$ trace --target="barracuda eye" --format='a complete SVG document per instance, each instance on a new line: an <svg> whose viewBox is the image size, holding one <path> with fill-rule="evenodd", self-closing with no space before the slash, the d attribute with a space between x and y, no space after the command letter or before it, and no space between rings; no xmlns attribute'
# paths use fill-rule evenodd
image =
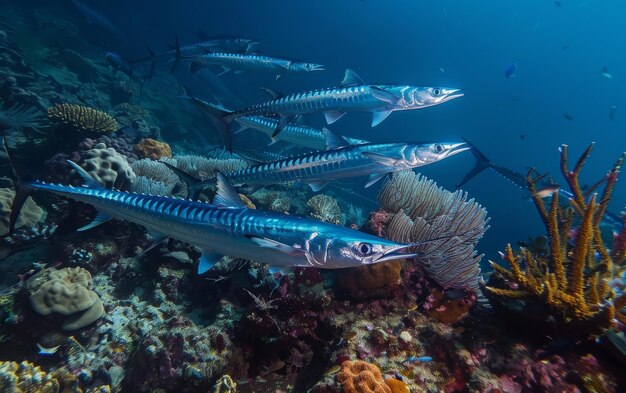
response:
<svg viewBox="0 0 626 393"><path fill-rule="evenodd" d="M437 153L441 153L445 150L444 146L440 144L436 144L434 147L434 148L436 152Z"/></svg>
<svg viewBox="0 0 626 393"><path fill-rule="evenodd" d="M305 63L304 65L305 69L310 70L312 67L313 66L309 63Z"/></svg>
<svg viewBox="0 0 626 393"><path fill-rule="evenodd" d="M373 250L373 246L371 244L367 243L360 243L357 247L357 249L360 255L365 256L369 255L372 251Z"/></svg>
<svg viewBox="0 0 626 393"><path fill-rule="evenodd" d="M441 95L442 93L441 89L439 88L434 88L432 91L433 96L435 96L436 97Z"/></svg>

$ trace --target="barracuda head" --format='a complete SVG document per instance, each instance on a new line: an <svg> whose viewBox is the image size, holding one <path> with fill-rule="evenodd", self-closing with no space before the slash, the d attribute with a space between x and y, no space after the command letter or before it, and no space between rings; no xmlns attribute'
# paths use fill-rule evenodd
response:
<svg viewBox="0 0 626 393"><path fill-rule="evenodd" d="M328 268L346 268L372 264L386 261L411 258L417 255L405 253L407 248L413 246L412 244L401 244L346 228L337 227L326 235L316 231L306 243L306 254L310 264L315 267Z"/></svg>
<svg viewBox="0 0 626 393"><path fill-rule="evenodd" d="M405 109L412 109L431 106L438 105L463 96L464 94L461 89L457 89L437 87L410 87L402 93L407 106Z"/></svg>
<svg viewBox="0 0 626 393"><path fill-rule="evenodd" d="M403 153L404 158L408 168L413 168L434 163L472 148L466 143L431 143L429 144L407 145Z"/></svg>
<svg viewBox="0 0 626 393"><path fill-rule="evenodd" d="M317 71L322 71L326 70L325 66L318 64L302 62L292 62L289 66L290 69L296 71L302 71L306 72Z"/></svg>

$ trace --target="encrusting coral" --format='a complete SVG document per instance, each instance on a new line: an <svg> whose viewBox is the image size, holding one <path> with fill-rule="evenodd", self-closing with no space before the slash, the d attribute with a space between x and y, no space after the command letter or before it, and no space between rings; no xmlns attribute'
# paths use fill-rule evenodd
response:
<svg viewBox="0 0 626 393"><path fill-rule="evenodd" d="M385 382L378 366L359 360L352 361L347 360L342 363L340 372L336 375L336 380L340 383L345 393L392 393L391 388Z"/></svg>
<svg viewBox="0 0 626 393"><path fill-rule="evenodd" d="M172 151L170 147L167 143L163 142L150 138L141 139L135 146L134 150L140 157L147 158L154 160L158 160L164 157L171 158L172 156Z"/></svg>
<svg viewBox="0 0 626 393"><path fill-rule="evenodd" d="M335 224L341 224L341 211L336 199L327 195L322 194L318 194L308 200L307 205L311 211L311 216L318 220Z"/></svg>
<svg viewBox="0 0 626 393"><path fill-rule="evenodd" d="M532 169L527 176L527 185L537 209L546 228L550 253L545 257L533 254L530 250L522 248L519 255L515 255L511 246L507 245L503 258L509 264L510 270L497 263L490 262L495 272L510 284L503 287L486 286L487 292L497 298L508 298L529 300L545 305L548 311L558 324L574 334L598 333L604 329L614 327L616 318L622 321L626 320L620 309L626 302L626 294L614 300L614 294L608 283L617 275L617 266L623 263L623 257L617 260L612 257L601 236L600 225L608 205L626 153L620 157L605 177L605 187L600 195L594 194L587 198L580 186L578 176L593 146L589 146L580 157L572 171L568 169L568 147L564 144L561 148L560 168L572 194L568 204L562 207L558 191L553 193L550 207L546 205L537 190L538 181L544 176L535 176L536 172ZM568 241L574 232L573 245ZM575 223L578 227L572 230Z"/></svg>
<svg viewBox="0 0 626 393"><path fill-rule="evenodd" d="M349 269L340 269L335 272L338 284L349 292L354 297L359 298L363 298L379 294L399 284L401 279L401 265L400 261L390 261L387 262L361 266Z"/></svg>
<svg viewBox="0 0 626 393"><path fill-rule="evenodd" d="M119 127L117 121L109 115L103 112L90 107L74 104L65 103L63 104L56 104L48 109L48 116L52 119L56 120L72 128L76 131L90 132L95 133L110 133L116 131Z"/></svg>
<svg viewBox="0 0 626 393"><path fill-rule="evenodd" d="M479 263L482 256L477 253L475 246L488 228L487 211L472 199L467 200L467 193L460 191L450 192L440 187L434 182L410 170L394 174L392 178L384 184L379 193L378 200L384 212L388 213L384 234L391 240L406 243L429 241L415 247L410 251L420 254L418 260L431 278L444 288L460 288L478 290Z"/></svg>
<svg viewBox="0 0 626 393"><path fill-rule="evenodd" d="M63 320L62 329L68 331L79 329L94 322L104 315L104 308L100 299L96 293L91 290L92 281L91 274L83 268L77 267L58 270L52 268L43 270L40 274L31 278L27 284L31 292L30 299L33 309L39 314L45 316L52 314L58 314L68 317Z"/></svg>

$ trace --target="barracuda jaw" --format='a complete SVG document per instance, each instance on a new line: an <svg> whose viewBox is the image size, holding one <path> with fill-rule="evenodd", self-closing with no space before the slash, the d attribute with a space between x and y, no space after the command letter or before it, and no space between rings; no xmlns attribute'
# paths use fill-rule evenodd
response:
<svg viewBox="0 0 626 393"><path fill-rule="evenodd" d="M447 156L448 157L465 151L471 149L470 145L466 143L458 143L454 144L450 144L449 146L449 150Z"/></svg>
<svg viewBox="0 0 626 393"><path fill-rule="evenodd" d="M402 252L410 247L415 246L412 244L408 244L406 245L400 245L395 247L391 247L373 263L376 263L394 260L405 259L409 259L417 256L418 254L412 253L414 254L409 254Z"/></svg>

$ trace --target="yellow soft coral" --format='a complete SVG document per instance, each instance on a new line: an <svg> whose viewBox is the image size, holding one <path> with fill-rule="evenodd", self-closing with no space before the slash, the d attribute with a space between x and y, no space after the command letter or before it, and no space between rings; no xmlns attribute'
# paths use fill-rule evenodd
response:
<svg viewBox="0 0 626 393"><path fill-rule="evenodd" d="M537 256L523 248L517 257L509 244L502 257L509 264L509 269L491 261L494 271L514 285L509 288L486 287L487 291L496 297L523 298L545 303L558 321L568 326L578 326L583 323L587 332L597 332L614 326L616 319L624 320L619 306L626 303L626 298L612 302L613 294L607 282L616 275L615 262L612 258L601 237L600 223L607 207L624 158L623 154L605 177L606 185L599 198L594 194L588 199L580 187L578 176L593 146L588 147L577 162L573 170L568 169L568 146L561 146L561 171L567 182L573 196L565 207L559 204L559 194L555 191L548 209L535 186L543 176L534 177L535 171L531 170L527 177L528 188L547 231L550 249L550 254L546 257ZM573 248L567 244L573 221L578 223ZM590 190L597 189L598 183Z"/></svg>
<svg viewBox="0 0 626 393"><path fill-rule="evenodd" d="M56 104L48 109L48 116L52 119L56 120L72 128L77 131L83 131L97 133L111 133L117 130L119 126L116 120L108 114L90 107L80 105L64 103L65 104Z"/></svg>

